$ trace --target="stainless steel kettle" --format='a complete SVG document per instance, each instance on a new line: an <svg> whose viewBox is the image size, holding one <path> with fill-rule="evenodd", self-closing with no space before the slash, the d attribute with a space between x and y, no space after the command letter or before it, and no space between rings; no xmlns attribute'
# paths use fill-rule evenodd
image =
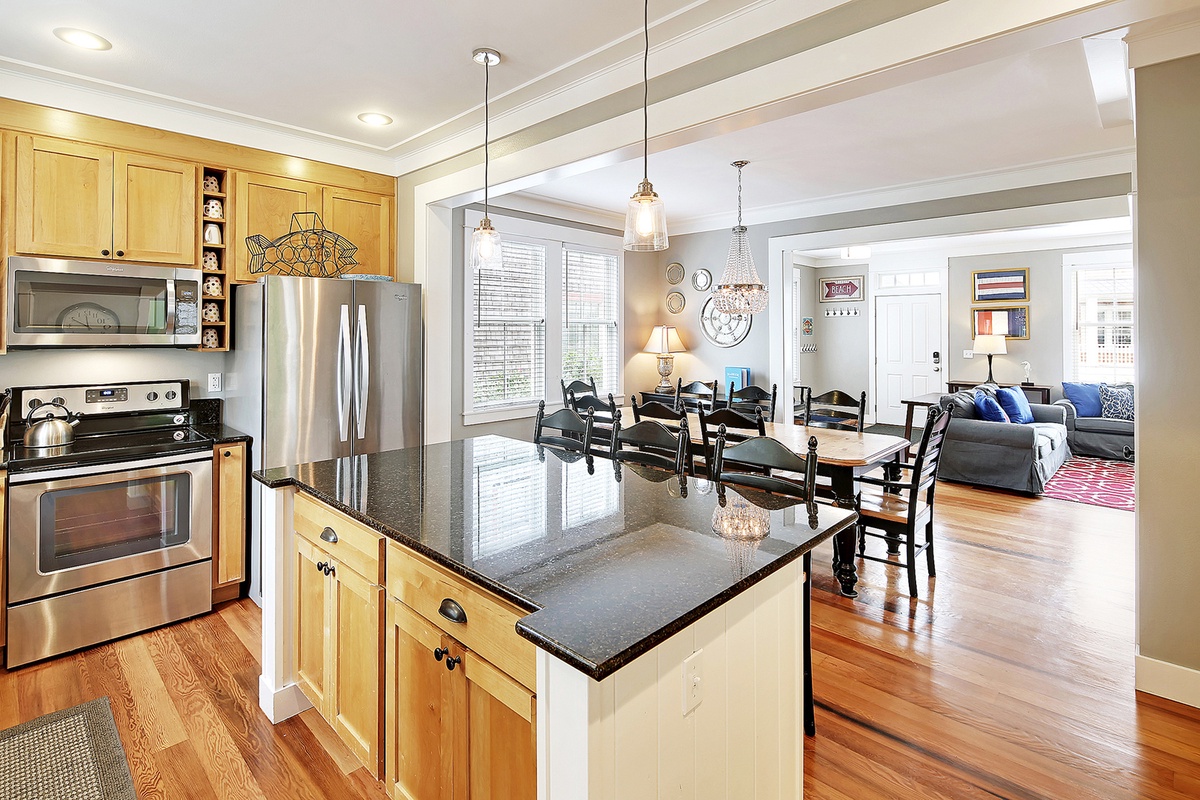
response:
<svg viewBox="0 0 1200 800"><path fill-rule="evenodd" d="M74 439L74 427L79 424L80 418L61 403L52 402L42 404L30 410L25 420L26 428L24 435L24 445L29 448L46 448L63 446L72 443ZM55 415L53 408L60 408L64 414L61 418ZM35 415L44 414L41 419L34 420Z"/></svg>

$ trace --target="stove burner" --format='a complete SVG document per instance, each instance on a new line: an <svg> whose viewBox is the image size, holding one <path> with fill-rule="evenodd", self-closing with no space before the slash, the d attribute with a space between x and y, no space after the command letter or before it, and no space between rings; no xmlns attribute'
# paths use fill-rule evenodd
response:
<svg viewBox="0 0 1200 800"><path fill-rule="evenodd" d="M144 431L107 433L77 437L73 443L53 448L28 448L18 442L8 449L8 470L15 473L68 466L127 462L142 458L183 452L204 450L213 446L213 440L192 430L175 428Z"/></svg>

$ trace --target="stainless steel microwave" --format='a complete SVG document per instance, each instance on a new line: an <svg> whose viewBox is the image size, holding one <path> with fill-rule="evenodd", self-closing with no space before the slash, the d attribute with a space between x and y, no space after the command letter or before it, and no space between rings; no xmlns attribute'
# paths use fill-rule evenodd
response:
<svg viewBox="0 0 1200 800"><path fill-rule="evenodd" d="M7 264L7 343L10 348L89 347L102 346L164 346L187 347L200 345L199 309L202 274L200 270L103 262L24 257L9 257Z"/></svg>

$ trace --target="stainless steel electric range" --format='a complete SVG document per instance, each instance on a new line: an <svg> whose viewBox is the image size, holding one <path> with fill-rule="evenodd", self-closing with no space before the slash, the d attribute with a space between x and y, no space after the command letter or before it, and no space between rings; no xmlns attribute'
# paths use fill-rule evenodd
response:
<svg viewBox="0 0 1200 800"><path fill-rule="evenodd" d="M187 380L89 385L12 388L4 428L8 476L7 579L8 643L5 663L9 668L211 611L212 503L212 441L189 429ZM25 434L40 423L67 443L35 447L45 430Z"/></svg>

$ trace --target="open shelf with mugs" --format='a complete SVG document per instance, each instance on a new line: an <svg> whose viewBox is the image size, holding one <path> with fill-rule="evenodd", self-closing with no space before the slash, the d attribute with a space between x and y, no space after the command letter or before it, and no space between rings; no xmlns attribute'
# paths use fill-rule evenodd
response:
<svg viewBox="0 0 1200 800"><path fill-rule="evenodd" d="M201 325L202 339L199 351L229 351L229 319L232 308L229 295L228 260L229 251L227 247L230 228L228 221L231 216L229 185L231 177L229 171L222 168L204 167L201 184L200 221L201 228L200 247L200 263L203 274L201 289Z"/></svg>

